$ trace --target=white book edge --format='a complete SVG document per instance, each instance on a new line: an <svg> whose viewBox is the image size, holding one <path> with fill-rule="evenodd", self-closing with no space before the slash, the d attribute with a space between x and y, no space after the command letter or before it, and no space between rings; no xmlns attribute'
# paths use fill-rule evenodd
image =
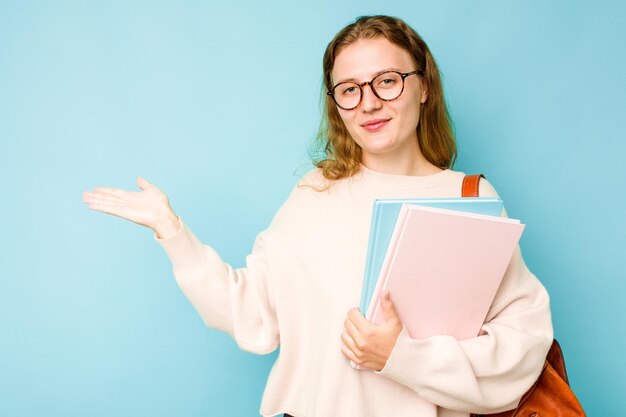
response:
<svg viewBox="0 0 626 417"><path fill-rule="evenodd" d="M514 223L519 224L521 220L505 217L488 215L449 209L432 207L410 204L402 204L401 210L423 211L440 213L454 216L459 217L481 219L492 221L508 223Z"/></svg>

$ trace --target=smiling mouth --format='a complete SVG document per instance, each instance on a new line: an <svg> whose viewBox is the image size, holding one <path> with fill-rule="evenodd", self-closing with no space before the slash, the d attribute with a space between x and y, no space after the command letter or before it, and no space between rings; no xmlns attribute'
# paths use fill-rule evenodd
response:
<svg viewBox="0 0 626 417"><path fill-rule="evenodd" d="M364 129L370 132L374 132L379 130L383 128L391 119L375 119L377 120L372 120L365 123L361 125Z"/></svg>

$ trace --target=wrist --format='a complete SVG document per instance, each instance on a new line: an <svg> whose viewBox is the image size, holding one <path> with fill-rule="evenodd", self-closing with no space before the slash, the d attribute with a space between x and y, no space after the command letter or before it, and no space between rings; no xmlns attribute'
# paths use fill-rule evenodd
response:
<svg viewBox="0 0 626 417"><path fill-rule="evenodd" d="M175 235L176 235L181 228L181 223L178 217L175 213L171 212L158 220L153 228L159 239L166 239Z"/></svg>

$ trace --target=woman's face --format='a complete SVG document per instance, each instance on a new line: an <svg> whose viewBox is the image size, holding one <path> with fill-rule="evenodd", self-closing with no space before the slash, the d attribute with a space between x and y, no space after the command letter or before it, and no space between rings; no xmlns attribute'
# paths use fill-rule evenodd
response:
<svg viewBox="0 0 626 417"><path fill-rule="evenodd" d="M405 158L414 158L419 152L416 129L419 121L420 105L427 100L427 91L423 89L421 78L418 74L406 77L404 81L404 90L398 98L392 101L383 101L374 94L369 85L362 87L362 100L356 109L349 110L337 109L350 135L362 149L363 161L365 165L375 159L380 161L399 162ZM394 70L403 73L414 71L416 67L408 52L384 38L361 39L347 46L337 55L331 74L333 86L345 80L360 83L371 80L383 71Z"/></svg>

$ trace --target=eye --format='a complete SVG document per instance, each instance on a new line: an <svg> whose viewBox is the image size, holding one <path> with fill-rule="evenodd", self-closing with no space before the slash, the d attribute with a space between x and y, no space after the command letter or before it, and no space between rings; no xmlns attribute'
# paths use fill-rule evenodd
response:
<svg viewBox="0 0 626 417"><path fill-rule="evenodd" d="M396 78L392 77L386 77L382 79L377 83L377 86L385 88L391 87L395 85L398 81Z"/></svg>
<svg viewBox="0 0 626 417"><path fill-rule="evenodd" d="M356 94L357 90L358 92L358 87L355 85L350 85L343 87L341 90L341 94L345 96L346 95L351 95Z"/></svg>

